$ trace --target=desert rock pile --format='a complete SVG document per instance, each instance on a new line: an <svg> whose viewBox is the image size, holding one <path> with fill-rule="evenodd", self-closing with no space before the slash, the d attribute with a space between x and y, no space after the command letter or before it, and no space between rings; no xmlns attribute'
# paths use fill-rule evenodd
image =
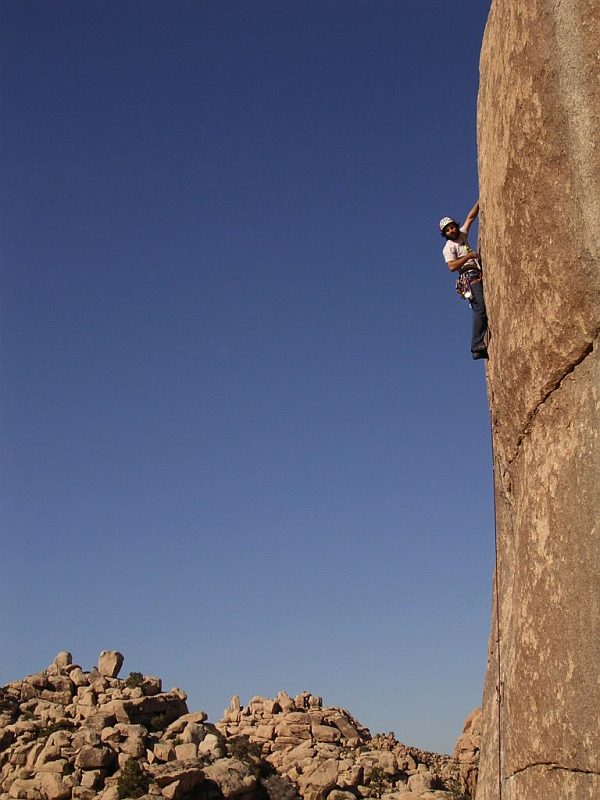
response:
<svg viewBox="0 0 600 800"><path fill-rule="evenodd" d="M0 800L118 800L141 797L151 800L298 800L356 800L382 797L386 800L428 800L457 797L448 791L459 776L459 761L405 747L391 736L373 736L342 708L323 708L321 699L305 692L293 699L282 691L274 701L255 697L245 709L235 697L219 725L210 724L204 711L189 713L185 693L178 689L164 692L159 678L132 672L126 680L118 677L124 657L116 651L102 651L97 666L87 672L74 663L70 653L61 651L47 669L0 688Z"/></svg>
<svg viewBox="0 0 600 800"><path fill-rule="evenodd" d="M274 699L255 697L242 709L238 696L234 696L217 727L227 738L243 736L260 748L261 755L281 774L296 784L305 800L352 800L357 797L385 797L391 800L415 800L416 796L429 798L450 796L443 789L447 784L459 785L460 770L455 759L410 748L396 741L392 734L373 736L343 708L323 707L321 698L304 692L293 699L283 691Z"/></svg>

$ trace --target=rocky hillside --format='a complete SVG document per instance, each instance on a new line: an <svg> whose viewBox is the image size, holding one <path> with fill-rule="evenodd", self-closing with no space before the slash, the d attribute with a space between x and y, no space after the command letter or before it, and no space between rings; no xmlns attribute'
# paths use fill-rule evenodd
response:
<svg viewBox="0 0 600 800"><path fill-rule="evenodd" d="M235 696L219 724L209 723L204 712L189 713L185 693L178 689L164 692L159 678L132 673L125 680L118 677L124 657L116 651L102 651L97 666L87 672L73 662L70 652L59 653L49 668L0 689L0 800L119 800L126 797L174 800L297 800L356 800L373 797L388 800L429 800L460 797L472 782L477 751L477 716L468 719L454 758L417 750L398 743L392 735L373 736L344 709L323 707L321 698L303 692L295 699L282 692L272 700L255 696L245 708Z"/></svg>

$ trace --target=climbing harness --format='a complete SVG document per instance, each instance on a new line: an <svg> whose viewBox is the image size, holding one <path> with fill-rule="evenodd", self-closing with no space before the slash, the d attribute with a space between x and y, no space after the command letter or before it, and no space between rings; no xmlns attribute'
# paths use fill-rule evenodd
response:
<svg viewBox="0 0 600 800"><path fill-rule="evenodd" d="M472 268L468 269L461 273L456 281L456 293L462 298L471 302L473 296L471 288L472 284L482 280L482 272L479 266L476 269Z"/></svg>

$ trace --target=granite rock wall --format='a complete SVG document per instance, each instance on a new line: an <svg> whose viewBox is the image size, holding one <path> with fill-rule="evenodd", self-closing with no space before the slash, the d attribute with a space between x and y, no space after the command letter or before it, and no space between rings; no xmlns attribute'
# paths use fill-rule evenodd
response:
<svg viewBox="0 0 600 800"><path fill-rule="evenodd" d="M565 797L575 800L600 798L600 367L598 349L600 318L600 15L597 0L493 0L483 42L478 117L478 140L481 205L480 243L486 269L486 293L492 332L487 380L493 429L498 558L484 704L482 743L477 800L532 800Z"/></svg>

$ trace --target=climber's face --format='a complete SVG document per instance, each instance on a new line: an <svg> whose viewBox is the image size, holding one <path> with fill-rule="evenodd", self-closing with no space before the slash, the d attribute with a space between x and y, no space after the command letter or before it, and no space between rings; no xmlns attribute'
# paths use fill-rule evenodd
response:
<svg viewBox="0 0 600 800"><path fill-rule="evenodd" d="M446 226L443 231L445 238L453 240L457 238L460 232L457 224L453 222Z"/></svg>

